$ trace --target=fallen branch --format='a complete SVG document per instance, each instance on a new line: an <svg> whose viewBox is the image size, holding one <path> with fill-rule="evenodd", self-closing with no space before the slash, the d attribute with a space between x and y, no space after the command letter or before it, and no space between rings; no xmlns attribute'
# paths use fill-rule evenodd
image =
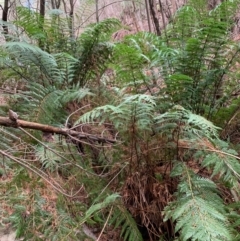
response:
<svg viewBox="0 0 240 241"><path fill-rule="evenodd" d="M24 128L39 130L43 132L46 132L58 134L65 136L73 136L79 139L91 140L92 141L103 143L109 143L113 144L116 143L116 140L106 138L101 136L97 136L90 134L82 132L71 130L65 127L64 128L56 127L39 123L26 121L18 119L15 121L12 120L8 117L1 117L0 115L0 125L8 127L19 128L19 127Z"/></svg>

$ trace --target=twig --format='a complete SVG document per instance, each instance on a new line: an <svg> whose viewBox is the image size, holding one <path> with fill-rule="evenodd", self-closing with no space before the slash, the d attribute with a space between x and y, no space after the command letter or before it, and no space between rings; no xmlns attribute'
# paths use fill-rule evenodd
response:
<svg viewBox="0 0 240 241"><path fill-rule="evenodd" d="M99 235L96 241L100 241L100 239L105 229L107 224L112 212L113 208L113 207L112 205L108 216L106 220L106 222L105 222L100 234Z"/></svg>

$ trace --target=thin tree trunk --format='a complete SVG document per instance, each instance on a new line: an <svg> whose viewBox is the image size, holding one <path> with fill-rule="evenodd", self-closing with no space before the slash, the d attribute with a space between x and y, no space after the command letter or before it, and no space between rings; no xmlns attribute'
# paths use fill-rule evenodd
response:
<svg viewBox="0 0 240 241"><path fill-rule="evenodd" d="M52 9L59 9L61 4L61 0L51 0L51 3Z"/></svg>
<svg viewBox="0 0 240 241"><path fill-rule="evenodd" d="M52 9L56 9L56 7L55 0L51 0L51 3Z"/></svg>
<svg viewBox="0 0 240 241"><path fill-rule="evenodd" d="M40 16L42 17L42 21L44 22L45 12L45 0L40 0Z"/></svg>
<svg viewBox="0 0 240 241"><path fill-rule="evenodd" d="M156 31L157 35L159 35L160 37L161 33L158 17L157 19L156 9L154 7L154 1L156 0L149 0L149 4L150 10L152 16Z"/></svg>
<svg viewBox="0 0 240 241"><path fill-rule="evenodd" d="M56 9L59 9L61 5L61 0L56 0L55 3Z"/></svg>
<svg viewBox="0 0 240 241"><path fill-rule="evenodd" d="M96 10L96 21L98 24L99 20L99 4L98 0L95 0Z"/></svg>
<svg viewBox="0 0 240 241"><path fill-rule="evenodd" d="M9 0L4 0L4 3L2 15L2 21L7 22L8 18L9 2ZM8 29L7 25L3 25L3 32L5 36L6 42L8 38L7 36L9 32Z"/></svg>
<svg viewBox="0 0 240 241"><path fill-rule="evenodd" d="M44 27L43 28L44 24L45 10L45 0L40 0L40 12L39 10L40 15L39 20L39 24L40 28L42 31L43 33ZM44 40L40 39L39 42L39 47L42 49L44 49Z"/></svg>
<svg viewBox="0 0 240 241"><path fill-rule="evenodd" d="M145 0L145 4L147 16L147 20L148 24L149 32L151 32L151 21L149 13L148 0Z"/></svg>
<svg viewBox="0 0 240 241"><path fill-rule="evenodd" d="M163 11L163 7L161 1L162 0L158 0L161 14L162 18L163 24L164 29L166 29L166 25L165 16Z"/></svg>
<svg viewBox="0 0 240 241"><path fill-rule="evenodd" d="M69 18L68 21L68 26L71 39L72 38L74 38L74 7L76 3L76 0L71 0L69 1L70 7L70 9L69 14L68 12L67 3L63 0L64 10L66 14L68 14Z"/></svg>
<svg viewBox="0 0 240 241"><path fill-rule="evenodd" d="M136 10L137 12L136 6L134 1L132 1L133 7L133 19L137 32L141 31L139 29L139 27L138 22L136 18Z"/></svg>

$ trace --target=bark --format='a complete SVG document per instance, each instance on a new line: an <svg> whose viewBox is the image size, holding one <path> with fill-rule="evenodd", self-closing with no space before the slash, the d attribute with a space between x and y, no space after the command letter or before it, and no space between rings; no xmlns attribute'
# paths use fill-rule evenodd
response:
<svg viewBox="0 0 240 241"><path fill-rule="evenodd" d="M156 8L155 10L154 1L156 0L149 0L149 6L150 12L152 16L152 17L155 27L157 35L159 35L160 37L161 33L159 21L157 17Z"/></svg>
<svg viewBox="0 0 240 241"><path fill-rule="evenodd" d="M96 10L96 21L98 24L99 20L99 4L98 0L95 0Z"/></svg>
<svg viewBox="0 0 240 241"><path fill-rule="evenodd" d="M51 0L52 9L59 9L61 4L61 0Z"/></svg>
<svg viewBox="0 0 240 241"><path fill-rule="evenodd" d="M148 0L145 0L146 11L147 15L147 20L148 24L149 32L151 32L151 21L149 13Z"/></svg>
<svg viewBox="0 0 240 241"><path fill-rule="evenodd" d="M96 142L105 143L112 143L110 144L116 143L116 141L112 139L105 138L101 136L97 136L90 134L82 132L75 131L67 128L65 126L64 128L56 127L39 123L26 121L18 119L17 121L12 120L8 117L4 117L0 116L0 125L3 126L7 127L20 128L18 127L24 128L42 131L42 132L46 132L53 133L65 136L71 136L79 139L80 140L88 140Z"/></svg>
<svg viewBox="0 0 240 241"><path fill-rule="evenodd" d="M2 21L3 21L7 22L8 18L9 2L9 0L4 0L4 4L2 14ZM5 25L3 25L3 31L4 35L8 35L8 27ZM6 38L7 40L7 37Z"/></svg>
<svg viewBox="0 0 240 241"><path fill-rule="evenodd" d="M45 11L45 0L40 0L40 15L43 19L44 21Z"/></svg>
<svg viewBox="0 0 240 241"><path fill-rule="evenodd" d="M45 12L45 0L40 0L40 16L39 23L40 27L42 30L43 31L44 22ZM44 49L44 42L41 38L39 41L39 47L42 49Z"/></svg>

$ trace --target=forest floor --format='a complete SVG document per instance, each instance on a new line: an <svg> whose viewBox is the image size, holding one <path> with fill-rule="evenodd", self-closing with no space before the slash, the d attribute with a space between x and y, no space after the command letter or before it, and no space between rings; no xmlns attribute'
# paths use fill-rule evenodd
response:
<svg viewBox="0 0 240 241"><path fill-rule="evenodd" d="M6 230L0 230L0 241L16 241L15 236L16 238L16 233L15 231L11 231L8 233L6 233Z"/></svg>

